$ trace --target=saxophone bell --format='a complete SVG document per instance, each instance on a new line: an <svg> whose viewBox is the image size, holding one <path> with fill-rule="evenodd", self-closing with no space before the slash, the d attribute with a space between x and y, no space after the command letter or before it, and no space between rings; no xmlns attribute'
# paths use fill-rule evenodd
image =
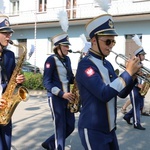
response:
<svg viewBox="0 0 150 150"><path fill-rule="evenodd" d="M22 101L26 102L29 98L29 93L27 89L28 88L23 87L25 86L20 86L18 90L18 95Z"/></svg>

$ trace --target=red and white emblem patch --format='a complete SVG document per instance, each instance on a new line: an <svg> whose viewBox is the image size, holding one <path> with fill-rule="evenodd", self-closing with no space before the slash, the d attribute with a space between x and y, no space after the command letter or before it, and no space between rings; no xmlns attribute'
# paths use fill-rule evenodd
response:
<svg viewBox="0 0 150 150"><path fill-rule="evenodd" d="M46 68L50 68L50 63L46 63Z"/></svg>
<svg viewBox="0 0 150 150"><path fill-rule="evenodd" d="M90 67L86 69L85 72L89 78L91 76L96 72Z"/></svg>

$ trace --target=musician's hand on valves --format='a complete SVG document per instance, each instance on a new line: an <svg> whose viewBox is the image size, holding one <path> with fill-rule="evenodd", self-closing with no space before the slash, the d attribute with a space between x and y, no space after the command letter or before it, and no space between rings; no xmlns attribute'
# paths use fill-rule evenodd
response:
<svg viewBox="0 0 150 150"><path fill-rule="evenodd" d="M142 66L142 64L140 64L140 59L137 57L135 56L128 60L128 63L126 63L126 71L132 76L136 74Z"/></svg>
<svg viewBox="0 0 150 150"><path fill-rule="evenodd" d="M68 100L70 103L74 101L75 99L75 95L69 92L67 94L67 92L63 94L63 98Z"/></svg>
<svg viewBox="0 0 150 150"><path fill-rule="evenodd" d="M5 100L1 98L0 99L0 110L5 108L7 104L6 101L7 100Z"/></svg>
<svg viewBox="0 0 150 150"><path fill-rule="evenodd" d="M16 81L19 85L20 84L24 82L25 80L25 78L23 74L19 74L18 76L17 74Z"/></svg>

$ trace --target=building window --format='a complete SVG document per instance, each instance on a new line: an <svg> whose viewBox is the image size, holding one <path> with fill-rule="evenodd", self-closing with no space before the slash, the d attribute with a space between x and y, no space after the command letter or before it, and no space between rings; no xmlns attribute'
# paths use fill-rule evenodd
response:
<svg viewBox="0 0 150 150"><path fill-rule="evenodd" d="M125 55L128 57L130 57L134 55L134 51L138 49L140 47L133 41L132 36L133 38L134 34L128 34L130 35L125 35L126 42L125 46L126 44L126 50ZM138 35L141 42L142 44L142 34L136 34Z"/></svg>
<svg viewBox="0 0 150 150"><path fill-rule="evenodd" d="M66 0L66 7L68 15L69 20L71 18L76 18L76 12L77 0Z"/></svg>
<svg viewBox="0 0 150 150"><path fill-rule="evenodd" d="M39 12L45 12L47 9L47 0L39 0Z"/></svg>
<svg viewBox="0 0 150 150"><path fill-rule="evenodd" d="M15 1L11 1L12 5L12 14L19 14L19 0L13 0Z"/></svg>

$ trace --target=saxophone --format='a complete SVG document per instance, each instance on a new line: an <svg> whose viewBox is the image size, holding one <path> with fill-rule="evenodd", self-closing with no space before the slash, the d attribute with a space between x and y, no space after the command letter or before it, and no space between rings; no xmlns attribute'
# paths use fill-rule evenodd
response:
<svg viewBox="0 0 150 150"><path fill-rule="evenodd" d="M68 106L67 106L71 113L76 113L80 111L81 105L79 91L78 89L76 80L74 78L73 88L72 86L71 91L75 96L75 97L74 101L70 101L68 102ZM82 52L83 48L80 53L79 62L83 57L84 53ZM71 50L70 52L72 52Z"/></svg>
<svg viewBox="0 0 150 150"><path fill-rule="evenodd" d="M150 82L149 82L146 80L145 80L142 87L139 92L141 96L145 96L147 93L150 87ZM149 79L150 78L150 74L145 74L145 78Z"/></svg>
<svg viewBox="0 0 150 150"><path fill-rule="evenodd" d="M21 55L15 68L8 84L5 91L2 95L2 98L6 100L7 104L5 108L1 110L0 111L0 125L4 125L3 126L7 125L10 121L14 111L15 111L16 108L20 101L25 101L27 100L29 96L28 91L25 87L21 86L18 89L18 91L15 90L17 85L16 80L17 75L19 74L22 67L23 62L25 58L27 51L26 47L25 47L21 45L17 45L15 44L11 41L9 41L9 43L24 50L23 54Z"/></svg>
<svg viewBox="0 0 150 150"><path fill-rule="evenodd" d="M145 96L147 93L150 87L150 83L145 81L143 84L143 85L140 91L139 92L141 96Z"/></svg>
<svg viewBox="0 0 150 150"><path fill-rule="evenodd" d="M74 79L74 83L71 91L75 96L75 100L71 102L69 100L68 105L69 106L67 106L71 113L77 113L80 109L80 99L79 92L76 81Z"/></svg>

